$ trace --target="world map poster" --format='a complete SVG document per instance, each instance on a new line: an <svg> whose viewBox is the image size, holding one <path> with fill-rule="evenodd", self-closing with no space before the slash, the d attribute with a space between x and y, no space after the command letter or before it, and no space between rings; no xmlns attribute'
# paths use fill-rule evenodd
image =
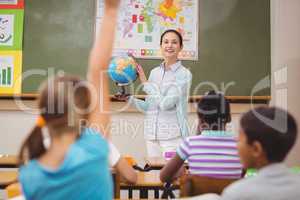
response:
<svg viewBox="0 0 300 200"><path fill-rule="evenodd" d="M166 29L174 29L178 31L182 34L184 47L179 56L180 59L187 60L198 60L198 23L199 15L198 0L123 0L121 4L118 20L118 24L114 49L114 55L131 54L139 58L162 58L160 50L160 36ZM104 0L97 0L96 29L97 31L102 19L104 8Z"/></svg>

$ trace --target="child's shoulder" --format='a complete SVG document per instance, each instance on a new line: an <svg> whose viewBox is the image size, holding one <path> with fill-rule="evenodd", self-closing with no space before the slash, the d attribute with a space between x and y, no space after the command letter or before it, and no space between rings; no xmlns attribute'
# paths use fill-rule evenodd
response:
<svg viewBox="0 0 300 200"><path fill-rule="evenodd" d="M22 186L22 189L25 195L27 195L33 193L37 187L36 183L38 183L42 182L43 172L40 167L37 160L36 159L32 159L34 160L30 160L26 165L21 166L19 172L19 176L18 178ZM30 187L28 187L29 185L30 182Z"/></svg>
<svg viewBox="0 0 300 200"><path fill-rule="evenodd" d="M202 135L194 135L186 137L186 140L191 141L192 140L196 140L203 137Z"/></svg>
<svg viewBox="0 0 300 200"><path fill-rule="evenodd" d="M256 177L252 177L250 178L244 178L237 181L236 181L225 188L222 194L223 199L234 199L243 198L243 196L247 196L250 193L252 193L252 189L256 190L255 189L256 183L257 183L256 179L257 179Z"/></svg>
<svg viewBox="0 0 300 200"><path fill-rule="evenodd" d="M79 142L84 141L85 141L100 142L106 143L106 140L105 139L100 132L92 128L85 128L81 133L79 140Z"/></svg>
<svg viewBox="0 0 300 200"><path fill-rule="evenodd" d="M95 149L99 150L100 149L104 151L104 152L108 151L108 144L106 140L102 135L101 133L96 130L92 128L85 128L82 132L79 139L76 143L76 145L82 147L80 148L92 149L90 150Z"/></svg>
<svg viewBox="0 0 300 200"><path fill-rule="evenodd" d="M191 141L195 140L212 139L227 139L231 140L237 137L235 135L233 132L225 131L203 131L201 134L187 137L186 139Z"/></svg>
<svg viewBox="0 0 300 200"><path fill-rule="evenodd" d="M35 173L39 173L40 169L39 171L40 167L37 160L35 159L32 160L28 161L28 163L25 163L27 164L21 166L20 169L20 176L22 176L26 175L26 173L22 173L24 172L33 170L32 171Z"/></svg>
<svg viewBox="0 0 300 200"><path fill-rule="evenodd" d="M202 134L203 137L219 137L226 138L230 137L228 138L236 137L234 132L230 131L218 130L220 131L212 130L205 130L207 131L203 131Z"/></svg>

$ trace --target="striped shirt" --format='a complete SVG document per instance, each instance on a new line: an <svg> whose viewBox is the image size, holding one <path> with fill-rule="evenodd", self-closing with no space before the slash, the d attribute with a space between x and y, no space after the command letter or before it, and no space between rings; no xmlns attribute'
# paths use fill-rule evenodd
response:
<svg viewBox="0 0 300 200"><path fill-rule="evenodd" d="M203 131L201 135L193 136L186 138L177 150L178 156L183 160L188 160L189 170L191 174L196 174L200 175L213 177L218 178L240 178L242 171L242 165L241 165L237 150L237 144L236 139L231 132L221 131Z"/></svg>

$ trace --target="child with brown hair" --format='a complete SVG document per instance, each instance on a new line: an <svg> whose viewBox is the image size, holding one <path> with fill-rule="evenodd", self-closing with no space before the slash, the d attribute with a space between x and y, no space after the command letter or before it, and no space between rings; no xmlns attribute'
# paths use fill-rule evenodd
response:
<svg viewBox="0 0 300 200"><path fill-rule="evenodd" d="M277 200L298 200L300 196L300 192L299 188L300 184L300 176L292 173L290 169L283 163L289 152L295 143L297 136L297 125L293 116L286 111L275 107L261 107L251 110L243 115L240 121L240 130L238 142L238 148L240 157L244 168L254 168L259 170L256 176L243 179L234 183L226 188L222 195L222 199L229 200L264 200L268 199Z"/></svg>
<svg viewBox="0 0 300 200"><path fill-rule="evenodd" d="M234 133L225 129L227 123L231 121L230 105L228 99L221 93L213 91L208 91L198 103L197 112L199 121L198 126L198 135L188 137L181 143L177 149L176 154L164 167L161 171L160 174L161 181L166 182L173 180L182 173L180 170L186 160L188 161L189 171L190 174L198 175L217 178L236 179L241 177L242 168L237 150L237 142Z"/></svg>
<svg viewBox="0 0 300 200"><path fill-rule="evenodd" d="M109 97L108 82L106 72L111 56L118 10L120 0L105 0L105 7L104 16L100 30L90 54L90 58L87 81L83 81L74 76L59 76L49 79L41 88L38 103L40 114L38 122L22 145L20 153L20 161L26 164L20 168L20 175L19 179L26 199L41 199L45 200L52 199L101 199L105 200L112 199L112 182L110 172L108 166L108 155L109 149L106 139L101 135L108 136L107 128L110 120L109 109ZM44 144L43 132L49 132L51 142L47 150ZM99 130L88 128L80 129L80 120L85 120L88 122L87 127L93 127L98 126ZM89 91L92 87L93 91Z"/></svg>

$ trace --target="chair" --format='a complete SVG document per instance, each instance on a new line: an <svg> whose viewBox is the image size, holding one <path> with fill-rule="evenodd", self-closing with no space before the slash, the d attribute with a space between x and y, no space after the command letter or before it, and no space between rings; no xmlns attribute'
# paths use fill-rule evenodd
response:
<svg viewBox="0 0 300 200"><path fill-rule="evenodd" d="M9 185L13 183L17 182L18 178L18 172L16 171L0 171L0 189L4 189Z"/></svg>
<svg viewBox="0 0 300 200"><path fill-rule="evenodd" d="M114 169L111 170L113 180L114 188L113 187L114 191L114 197L115 199L119 199L120 197L120 176L116 170Z"/></svg>
<svg viewBox="0 0 300 200"><path fill-rule="evenodd" d="M175 181L171 184L166 184L162 183L159 177L159 171L155 170L151 170L153 171L145 172L138 172L137 174L138 176L137 183L133 185L126 183L121 182L120 186L122 191L123 190L127 190L128 192L128 198L132 200L133 192L134 191L139 191L140 199L148 199L148 195L149 191L154 191L154 199L159 199L159 191L163 191L163 197L167 198L168 197L174 197L173 193L171 192L175 189L179 189L179 182Z"/></svg>
<svg viewBox="0 0 300 200"><path fill-rule="evenodd" d="M20 183L16 182L18 183L14 183L9 185L5 188L6 193L8 198L11 198L16 197L22 195L22 192Z"/></svg>
<svg viewBox="0 0 300 200"><path fill-rule="evenodd" d="M224 179L208 177L196 175L186 174L187 175L183 175L180 179L180 197L187 197L199 195L207 193L212 193L221 194L224 188L232 183L238 179Z"/></svg>
<svg viewBox="0 0 300 200"><path fill-rule="evenodd" d="M0 168L18 168L19 163L18 158L16 155L10 155L4 154L0 154Z"/></svg>

